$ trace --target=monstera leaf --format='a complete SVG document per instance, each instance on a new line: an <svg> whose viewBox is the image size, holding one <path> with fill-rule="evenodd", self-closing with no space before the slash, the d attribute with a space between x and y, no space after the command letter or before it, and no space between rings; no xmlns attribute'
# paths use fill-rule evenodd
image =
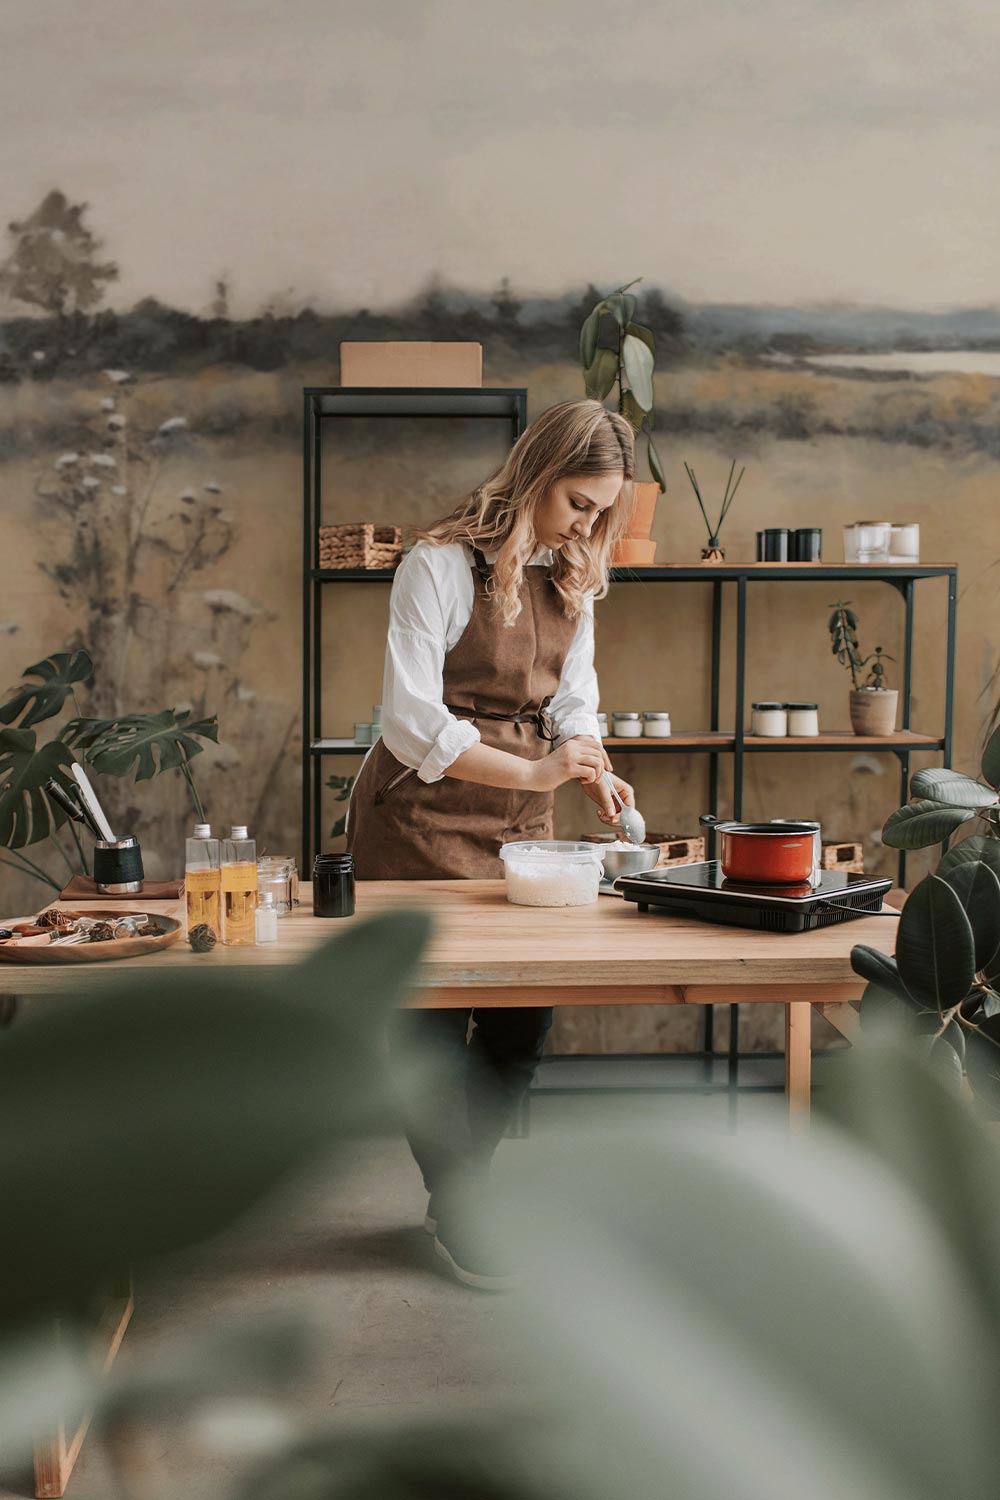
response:
<svg viewBox="0 0 1000 1500"><path fill-rule="evenodd" d="M49 800L44 790L45 782L53 778L70 792L76 784L69 770L75 759L62 741L55 740L36 748L36 736L33 730L19 727L0 730L0 847L18 849L44 840L66 821L66 814Z"/></svg>
<svg viewBox="0 0 1000 1500"><path fill-rule="evenodd" d="M204 749L199 740L218 741L218 722L215 716L191 723L189 711L167 709L155 714L130 714L111 719L75 719L68 724L63 736L64 742L83 752L86 762L99 773L125 777L134 771L136 781L151 779L160 771L181 767Z"/></svg>
<svg viewBox="0 0 1000 1500"><path fill-rule="evenodd" d="M60 712L75 683L91 681L93 674L93 664L87 652L79 651L54 653L42 661L26 668L21 677L38 677L40 682L25 684L0 706L0 723L13 724L27 707L20 727L26 729Z"/></svg>

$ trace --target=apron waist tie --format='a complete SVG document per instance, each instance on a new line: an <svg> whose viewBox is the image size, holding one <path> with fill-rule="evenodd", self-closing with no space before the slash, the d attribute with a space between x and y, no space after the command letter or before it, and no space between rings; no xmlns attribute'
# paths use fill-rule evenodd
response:
<svg viewBox="0 0 1000 1500"><path fill-rule="evenodd" d="M444 705L448 712L466 719L519 723L531 723L535 725L537 735L540 739L551 742L555 741L555 728L547 711L550 698L546 696L537 710L520 713L502 713L477 710L466 706Z"/></svg>

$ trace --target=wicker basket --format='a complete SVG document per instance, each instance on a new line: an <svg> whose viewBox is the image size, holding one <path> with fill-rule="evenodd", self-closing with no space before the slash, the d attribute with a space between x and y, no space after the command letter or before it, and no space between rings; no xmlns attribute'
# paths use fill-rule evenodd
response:
<svg viewBox="0 0 1000 1500"><path fill-rule="evenodd" d="M373 569L392 568L399 562L402 549L401 529L393 526L377 526L372 523L352 523L319 527L319 565L321 569L345 569L350 568Z"/></svg>

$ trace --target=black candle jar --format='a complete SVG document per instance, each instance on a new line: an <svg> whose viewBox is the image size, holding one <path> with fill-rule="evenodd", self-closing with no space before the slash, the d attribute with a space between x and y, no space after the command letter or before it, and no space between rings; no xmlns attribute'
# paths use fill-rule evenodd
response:
<svg viewBox="0 0 1000 1500"><path fill-rule="evenodd" d="M789 542L791 534L789 528L767 528L764 533L764 560L774 562L784 562L789 560Z"/></svg>
<svg viewBox="0 0 1000 1500"><path fill-rule="evenodd" d="M333 918L353 916L355 910L354 869L352 855L327 853L316 855L313 870L313 912L315 916Z"/></svg>
<svg viewBox="0 0 1000 1500"><path fill-rule="evenodd" d="M817 562L821 560L822 552L822 532L821 528L796 528L793 538L793 559L802 562Z"/></svg>
<svg viewBox="0 0 1000 1500"><path fill-rule="evenodd" d="M136 838L130 836L113 841L96 841L94 848L94 879L97 890L103 893L122 896L141 893L144 874L140 847Z"/></svg>

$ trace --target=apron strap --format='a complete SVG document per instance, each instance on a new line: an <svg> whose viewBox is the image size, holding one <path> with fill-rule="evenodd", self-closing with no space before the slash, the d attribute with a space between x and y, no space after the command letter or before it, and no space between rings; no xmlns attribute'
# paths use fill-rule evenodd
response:
<svg viewBox="0 0 1000 1500"><path fill-rule="evenodd" d="M466 719L518 723L531 723L535 725L537 736L542 740L553 742L555 738L555 727L547 711L552 696L546 696L537 709L520 713L502 713L478 710L467 706L444 704L448 712Z"/></svg>

